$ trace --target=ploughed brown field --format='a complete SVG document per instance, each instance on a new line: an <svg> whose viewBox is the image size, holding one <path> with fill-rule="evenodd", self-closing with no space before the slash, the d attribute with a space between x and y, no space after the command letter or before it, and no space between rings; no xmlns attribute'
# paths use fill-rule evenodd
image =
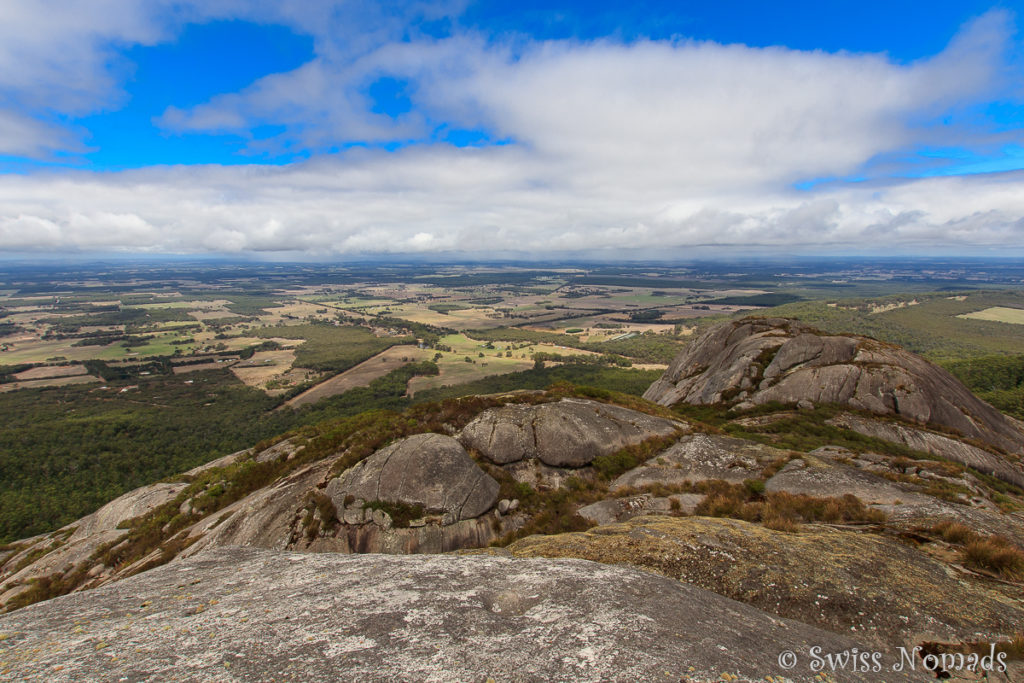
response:
<svg viewBox="0 0 1024 683"><path fill-rule="evenodd" d="M435 352L408 345L402 345L389 348L350 369L320 383L286 402L285 405L295 408L343 393L353 388L367 385L374 380L408 363L429 359Z"/></svg>

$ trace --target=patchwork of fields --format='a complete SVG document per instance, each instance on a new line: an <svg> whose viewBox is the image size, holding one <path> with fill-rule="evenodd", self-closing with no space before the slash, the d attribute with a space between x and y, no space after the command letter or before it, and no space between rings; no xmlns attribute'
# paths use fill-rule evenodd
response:
<svg viewBox="0 0 1024 683"><path fill-rule="evenodd" d="M133 270L119 279L115 268L102 278L0 273L0 410L8 425L0 456L0 539L45 531L84 514L122 492L285 431L375 408L399 410L412 404L459 395L540 388L561 380L640 395L695 334L719 321L746 314L793 316L827 331L860 333L901 345L946 365L984 398L1008 413L1024 418L1024 300L1019 286L950 288L950 280L864 278L853 273L797 276L769 271L686 273L655 267L631 270L414 267L223 269L204 267L178 272ZM1017 284L1024 274L1007 272Z"/></svg>

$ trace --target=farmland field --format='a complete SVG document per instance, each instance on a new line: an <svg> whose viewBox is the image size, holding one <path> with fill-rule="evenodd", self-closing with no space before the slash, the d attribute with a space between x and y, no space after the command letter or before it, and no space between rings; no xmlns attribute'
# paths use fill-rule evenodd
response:
<svg viewBox="0 0 1024 683"><path fill-rule="evenodd" d="M1000 322L1011 324L1024 325L1024 309L1001 307L997 306L973 313L963 314L957 317L972 319Z"/></svg>
<svg viewBox="0 0 1024 683"><path fill-rule="evenodd" d="M402 345L389 348L353 367L320 383L287 401L283 405L296 408L316 402L324 398L344 393L350 389L369 385L373 380L382 377L397 368L410 363L428 359L432 352L414 346Z"/></svg>

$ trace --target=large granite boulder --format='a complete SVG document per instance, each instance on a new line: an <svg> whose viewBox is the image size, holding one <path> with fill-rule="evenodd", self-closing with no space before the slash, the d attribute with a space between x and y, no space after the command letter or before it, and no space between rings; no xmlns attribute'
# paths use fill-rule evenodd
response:
<svg viewBox="0 0 1024 683"><path fill-rule="evenodd" d="M566 398L556 402L530 406L510 405L485 411L464 428L459 437L460 443L498 464L508 464L534 458L552 467L582 467L592 462L594 458L612 453L626 446L636 444L655 436L668 436L682 427L681 423L613 405L581 399Z"/></svg>
<svg viewBox="0 0 1024 683"><path fill-rule="evenodd" d="M941 426L1009 453L1024 453L1024 434L1017 424L980 399L946 371L905 350L864 337L824 334L793 320L748 318L717 325L690 344L643 396L664 406L678 403L701 404L758 405L772 402L840 404L881 415L894 415L913 422Z"/></svg>
<svg viewBox="0 0 1024 683"><path fill-rule="evenodd" d="M807 653L813 646L831 654L868 646L863 634L838 634L770 614L685 583L631 568L576 560L522 560L488 556L399 556L292 553L225 546L98 589L55 599L0 617L0 672L11 680L82 681L376 681L615 681L654 680L821 681ZM885 671L886 681L934 680L927 672ZM877 681L879 674L843 672L843 681ZM788 650L797 655L792 670L779 665L779 654ZM885 651L886 667L900 660L896 651Z"/></svg>
<svg viewBox="0 0 1024 683"><path fill-rule="evenodd" d="M453 438L442 434L426 433L401 439L376 452L329 483L327 491L337 509L344 509L346 498L423 506L425 512L447 514L454 521L476 518L492 507L497 499L499 484L474 462L460 443Z"/></svg>

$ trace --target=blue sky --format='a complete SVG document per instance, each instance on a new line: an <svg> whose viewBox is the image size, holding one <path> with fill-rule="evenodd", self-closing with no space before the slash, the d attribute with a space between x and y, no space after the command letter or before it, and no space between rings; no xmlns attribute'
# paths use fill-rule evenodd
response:
<svg viewBox="0 0 1024 683"><path fill-rule="evenodd" d="M1024 163L1024 79L1018 3L961 2L517 2L303 2L63 0L48 8L29 0L12 0L0 7L0 251L111 251L161 253L303 253L327 257L359 252L486 252L492 249L542 254L596 250L755 246L786 250L796 244L840 252L877 239L907 249L1001 250L1024 247L1024 203L1017 189Z"/></svg>
<svg viewBox="0 0 1024 683"><path fill-rule="evenodd" d="M199 23L186 23L169 39L154 45L130 45L114 49L122 71L123 101L76 118L65 117L44 107L30 113L42 120L62 119L81 133L86 151L69 154L62 149L47 157L8 156L0 169L24 171L52 164L100 170L117 170L157 164L198 164L286 163L353 145L375 144L393 147L445 139L459 145L477 145L498 141L485 130L463 131L437 120L430 132L412 139L378 140L336 139L322 145L283 150L254 150L251 141L270 138L282 131L273 119L250 121L246 130L231 134L170 132L157 121L169 106L188 109L221 94L241 90L264 76L292 71L317 57L315 38L286 25L230 19L215 19ZM883 53L896 62L905 64L940 53L962 24L993 9L985 2L946 2L930 4L925 12L920 3L798 2L779 4L754 1L709 3L664 2L629 4L605 1L581 3L520 2L484 2L471 4L457 17L411 21L399 41L417 35L444 38L460 31L476 32L492 40L612 40L626 42L645 39L710 41L759 47L780 46L807 51ZM920 149L928 175L936 159L947 159L954 169L1003 169L1024 167L1020 147L1007 146L977 152L951 147L944 158L937 149ZM372 111L391 116L404 115L414 106L406 92L407 82L386 76L367 82L363 90ZM984 111L991 125L1024 123L1023 108L1000 102Z"/></svg>

